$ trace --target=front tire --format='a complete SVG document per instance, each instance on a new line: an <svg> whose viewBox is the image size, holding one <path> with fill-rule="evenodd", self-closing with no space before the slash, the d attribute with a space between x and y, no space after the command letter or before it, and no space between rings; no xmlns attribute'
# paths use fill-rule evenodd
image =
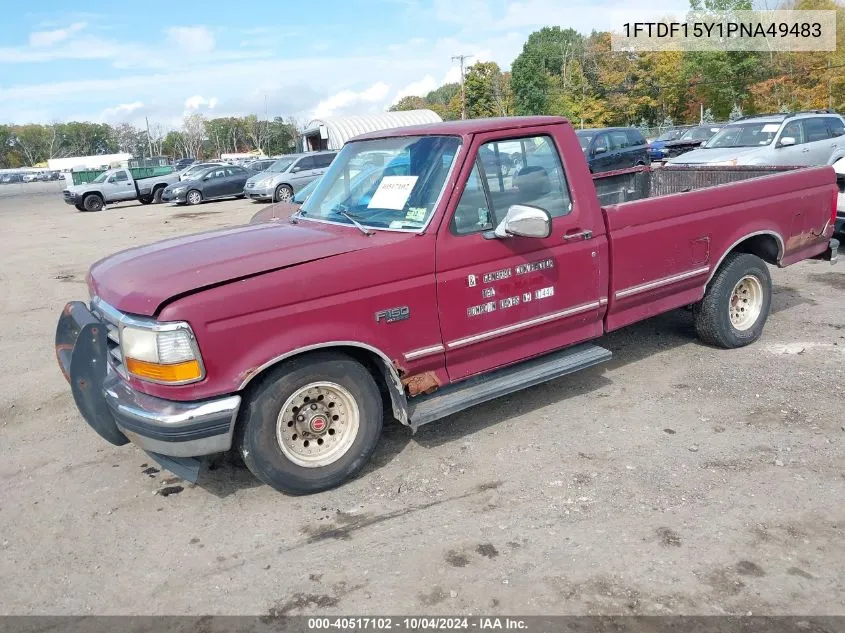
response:
<svg viewBox="0 0 845 633"><path fill-rule="evenodd" d="M273 202L289 202L293 197L294 193L291 187L283 184L278 186L275 191L274 195Z"/></svg>
<svg viewBox="0 0 845 633"><path fill-rule="evenodd" d="M755 342L761 335L771 309L772 285L767 265L757 256L744 253L731 253L725 259L708 286L704 298L694 306L695 326L698 337L704 342L723 348L736 348Z"/></svg>
<svg viewBox="0 0 845 633"><path fill-rule="evenodd" d="M339 353L321 352L304 356L284 364L269 374L253 392L238 427L238 449L249 470L259 479L279 491L294 495L310 494L330 489L342 484L360 471L372 455L380 437L383 420L383 404L375 380L363 366L348 356Z"/></svg>
<svg viewBox="0 0 845 633"><path fill-rule="evenodd" d="M201 204L202 200L202 194L197 190L189 190L186 195L186 204L192 206Z"/></svg>
<svg viewBox="0 0 845 633"><path fill-rule="evenodd" d="M104 202L102 197L97 194L88 194L83 200L82 204L85 210L89 212L97 212L102 210L104 206Z"/></svg>

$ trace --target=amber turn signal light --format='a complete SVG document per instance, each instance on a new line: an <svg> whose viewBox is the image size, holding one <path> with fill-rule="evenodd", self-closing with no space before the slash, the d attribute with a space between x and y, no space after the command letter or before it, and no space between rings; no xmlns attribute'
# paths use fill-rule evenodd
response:
<svg viewBox="0 0 845 633"><path fill-rule="evenodd" d="M170 382L174 383L197 380L202 377L202 370L198 361L194 360L172 364L161 364L127 358L126 367L129 373L139 378L162 382Z"/></svg>

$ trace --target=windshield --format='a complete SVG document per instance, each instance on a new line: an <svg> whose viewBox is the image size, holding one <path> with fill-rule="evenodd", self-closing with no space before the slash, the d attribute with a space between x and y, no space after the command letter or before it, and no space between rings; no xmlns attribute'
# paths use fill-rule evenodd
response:
<svg viewBox="0 0 845 633"><path fill-rule="evenodd" d="M714 135L718 128L712 128L705 126L702 126L689 129L681 136L679 140L705 140Z"/></svg>
<svg viewBox="0 0 845 633"><path fill-rule="evenodd" d="M267 171L280 173L286 171L291 165L295 159L288 158L286 159L281 159L276 161L269 167L265 170Z"/></svg>
<svg viewBox="0 0 845 633"><path fill-rule="evenodd" d="M101 183L105 182L105 181L110 174L110 172L106 171L97 176L93 181L90 182L95 183Z"/></svg>
<svg viewBox="0 0 845 633"><path fill-rule="evenodd" d="M422 229L433 213L461 143L460 138L444 136L414 136L379 139L349 143L342 149L301 208L304 219L312 218L347 224L352 224L350 217L362 224L373 228Z"/></svg>
<svg viewBox="0 0 845 633"><path fill-rule="evenodd" d="M594 135L590 134L584 134L578 133L577 135L579 142L581 146L584 150L588 149L591 141Z"/></svg>
<svg viewBox="0 0 845 633"><path fill-rule="evenodd" d="M706 148L726 148L768 146L774 139L780 127L780 123L755 122L751 123L734 124L724 127L706 143Z"/></svg>

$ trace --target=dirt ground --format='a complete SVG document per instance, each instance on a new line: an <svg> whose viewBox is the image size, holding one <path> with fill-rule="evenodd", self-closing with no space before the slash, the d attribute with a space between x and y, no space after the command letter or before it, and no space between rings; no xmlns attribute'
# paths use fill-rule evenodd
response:
<svg viewBox="0 0 845 633"><path fill-rule="evenodd" d="M841 403L845 349L845 267L813 262L774 272L773 312L761 342L743 349L725 352L701 345L694 339L689 312L675 311L600 340L615 355L613 362L475 408L423 428L414 436L398 424L387 425L377 456L358 479L334 491L303 498L286 497L258 484L247 471L227 465L212 471L196 486L174 480L134 447L113 448L86 426L57 367L53 350L54 325L66 300L86 298L85 275L90 263L119 249L169 236L244 222L261 206L243 201L214 202L195 209L124 204L96 214L79 213L61 201L55 182L0 192L0 420L0 612L8 614L746 614L845 615L845 423Z"/></svg>

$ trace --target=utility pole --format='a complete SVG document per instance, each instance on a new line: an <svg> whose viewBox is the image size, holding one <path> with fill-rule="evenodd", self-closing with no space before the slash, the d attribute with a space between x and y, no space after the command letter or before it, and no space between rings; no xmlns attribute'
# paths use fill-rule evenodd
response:
<svg viewBox="0 0 845 633"><path fill-rule="evenodd" d="M150 155L151 159L153 155L152 141L151 140L149 124L148 117L145 116L146 128L147 135L149 147Z"/></svg>
<svg viewBox="0 0 845 633"><path fill-rule="evenodd" d="M465 72L464 74L465 60L472 58L474 56L461 54L459 55L452 56L452 61L459 61L461 74L461 118L465 120L466 116L465 93L464 82Z"/></svg>
<svg viewBox="0 0 845 633"><path fill-rule="evenodd" d="M265 119L264 134L263 134L266 147L264 148L269 150L269 129L268 110L267 106L268 102L268 98L265 93ZM259 147L259 153L262 154L262 152L265 156L270 155L265 152Z"/></svg>

